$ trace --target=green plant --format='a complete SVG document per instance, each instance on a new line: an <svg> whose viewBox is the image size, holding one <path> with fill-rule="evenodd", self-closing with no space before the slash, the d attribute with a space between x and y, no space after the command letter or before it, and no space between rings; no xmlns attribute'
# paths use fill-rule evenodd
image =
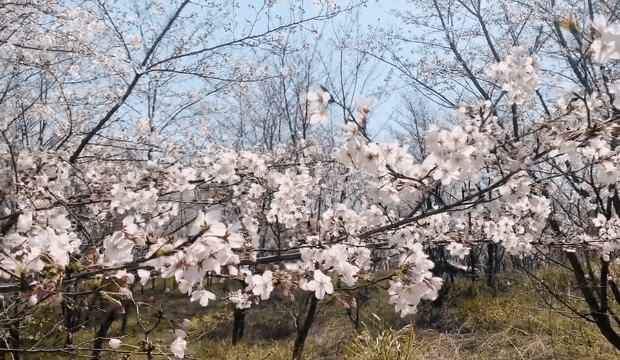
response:
<svg viewBox="0 0 620 360"><path fill-rule="evenodd" d="M357 336L346 349L345 358L349 360L365 359L366 360L409 360L418 359L427 352L428 347L426 342L417 340L415 330L413 326L409 325L399 330L389 328L381 331L375 336L367 329Z"/></svg>

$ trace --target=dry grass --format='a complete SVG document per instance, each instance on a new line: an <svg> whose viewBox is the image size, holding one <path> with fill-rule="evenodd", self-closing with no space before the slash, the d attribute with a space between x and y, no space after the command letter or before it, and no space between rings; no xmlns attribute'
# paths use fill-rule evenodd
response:
<svg viewBox="0 0 620 360"><path fill-rule="evenodd" d="M432 314L437 315L429 302L421 305L419 314L403 318L395 314L384 291L375 289L368 292L368 300L361 309L361 326L357 330L342 308L329 301L321 301L316 320L306 344L305 359L381 360L446 359L601 359L620 359L620 354L600 334L595 326L580 319L568 317L548 307L560 305L551 297L542 298L535 285L519 277L501 281L499 291L490 291L481 283L473 285L467 280L459 280L452 284L445 298L440 328L428 328ZM166 345L174 339L173 330L183 318L192 318L192 324L188 329L187 359L257 360L290 360L295 336L294 314L300 311L298 303L283 301L267 301L247 312L245 338L235 346L231 346L232 312L216 302L207 309L189 301L176 290L155 302L155 307L160 306L167 318L149 338L161 351L168 351ZM539 277L560 294L575 294L572 278L554 269L548 269L539 273ZM129 319L127 335L123 336L123 343L137 345L144 338L134 316ZM78 340L92 338L93 329L87 327L76 335ZM72 356L32 356L27 359L70 359ZM576 308L583 306L578 296L564 296ZM120 320L110 329L110 336L120 336ZM153 291L147 289L144 297L160 294L161 288ZM105 353L104 359L118 359L118 355ZM140 360L146 357L132 355L131 360ZM155 358L166 359L160 355Z"/></svg>

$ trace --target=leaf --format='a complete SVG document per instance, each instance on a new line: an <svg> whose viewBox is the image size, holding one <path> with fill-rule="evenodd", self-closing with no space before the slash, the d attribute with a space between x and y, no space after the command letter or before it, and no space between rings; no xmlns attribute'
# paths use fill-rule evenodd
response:
<svg viewBox="0 0 620 360"><path fill-rule="evenodd" d="M101 290L100 294L103 298L111 302L114 306L118 307L118 309L123 315L125 312L125 310L120 300L117 299L111 296L108 292L102 291Z"/></svg>
<svg viewBox="0 0 620 360"><path fill-rule="evenodd" d="M572 17L567 18L569 19L560 22L559 25L563 28L569 31L574 34L578 34L581 30L579 26L572 18Z"/></svg>

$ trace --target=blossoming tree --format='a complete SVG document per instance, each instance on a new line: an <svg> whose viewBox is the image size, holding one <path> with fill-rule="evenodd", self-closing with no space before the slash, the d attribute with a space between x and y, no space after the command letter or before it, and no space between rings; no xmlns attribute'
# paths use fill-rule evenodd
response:
<svg viewBox="0 0 620 360"><path fill-rule="evenodd" d="M75 8L48 9L10 4L0 7L4 15L0 35L4 85L0 123L1 236L0 267L5 344L0 350L19 358L22 353L56 351L78 353L87 349L73 344L71 334L79 327L69 314L84 296L103 302L104 319L92 343L93 358L99 358L106 342L111 351L184 357L188 334L176 323L175 340L165 347L157 346L149 336L153 329L140 320L148 304L135 300L131 285L153 277L174 278L187 298L204 306L219 298L241 309L270 298L275 289L303 291L311 297L305 321L300 326L293 356L299 359L318 304L336 290L345 291L387 280L390 302L402 316L415 313L420 300L436 298L443 279L432 275L433 264L423 250L426 245L443 246L455 257L465 256L474 243L495 242L515 256L528 256L534 249L559 247L565 251L590 311L582 316L594 322L613 345L620 348L615 310L620 294L608 267L617 259L620 202L616 187L619 168L617 90L614 63L620 56L618 27L599 17L587 24L590 30L582 39L589 46L593 77L586 85L558 94L555 113L534 119L519 130L503 127L504 117L513 115L487 100L458 107L456 125L449 130L431 126L425 134L427 157L416 162L406 149L391 143L372 143L366 136L371 106L362 100L349 112L340 148L327 154L321 144L305 141L252 151L221 146L183 146L182 139L135 141L136 134L123 128L132 117L120 113L143 77L158 72L185 72L186 68L205 64L205 58L188 66L184 59L260 38L251 34L214 47L183 40L168 50L158 50L174 40L166 35L183 16L187 0L167 14L162 30L130 42L118 20L104 5L86 9L102 16L81 15L91 22L75 24ZM522 104L535 95L541 74L538 58L525 47L513 47L486 75L498 81L511 103ZM41 349L22 336L22 327L40 307L50 305L62 307L67 337L57 349ZM145 338L136 349L118 339L107 339L107 330L118 313L134 307ZM309 121L316 127L329 120L325 108L333 103L325 90L305 94ZM390 273L378 279L373 272L371 254L380 252L393 261ZM587 277L577 255L586 252L598 255L601 265ZM241 282L240 288L222 294L209 287L205 279ZM98 43L92 34L113 34L118 42ZM106 91L94 86L113 78ZM162 156L149 156L156 142ZM129 19L125 26L142 26L139 20Z"/></svg>

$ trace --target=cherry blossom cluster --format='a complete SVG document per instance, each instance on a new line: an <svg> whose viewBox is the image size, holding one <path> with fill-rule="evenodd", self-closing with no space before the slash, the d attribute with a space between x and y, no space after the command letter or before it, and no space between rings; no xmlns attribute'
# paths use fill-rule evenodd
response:
<svg viewBox="0 0 620 360"><path fill-rule="evenodd" d="M107 284L95 290L114 306L122 307L122 300L132 300L131 285L138 279L143 286L151 277L174 278L183 294L204 307L219 299L241 310L268 299L278 288L291 297L297 289L322 300L334 293L373 284L377 258L389 269L388 281L390 302L402 316L415 313L420 300L435 300L443 283L424 249L442 245L454 259L465 261L476 244L490 242L502 245L510 255L525 256L541 246L559 246L572 252L578 247L599 252L606 261L618 259L620 224L612 211L620 211L617 185L620 172L620 125L617 118L619 84L610 82L607 90L566 89L558 94L554 114L533 120L526 131L510 133L501 118L508 116L489 101L460 106L450 127L429 126L424 135L427 157L417 163L407 149L394 143L369 141L366 132L373 101L361 99L337 149L305 139L267 149L259 146L249 149L230 146L193 146L153 133L150 119L139 119L135 133L120 131L116 140L140 139L141 147L119 149L104 140L70 160L80 141L53 137L54 146L26 146L16 141L0 140L0 214L1 226L0 277L19 291L18 298L33 307L47 301L62 301L64 287L80 278ZM77 23L58 23L34 47L0 43L0 58L14 68L26 63L32 73L50 71L77 78L83 69L94 66L116 73L114 83L129 76L143 76L143 65L121 60L120 50L98 51L94 39L113 31L92 18L79 26L93 30L88 34L65 32ZM498 78L513 104L524 104L537 91L540 75L538 58L523 47L511 48L505 60L491 67L488 76ZM33 101L34 118L53 118L52 130L87 133L97 109L88 102L118 103L123 96L118 85L100 92L85 88L78 99L87 99L72 116L83 120L70 124L58 104ZM618 27L597 19L594 24L597 34L591 43L594 60L602 64L618 59ZM316 127L328 122L327 106L334 102L329 92L308 92L303 95L309 122ZM0 130L6 139L11 136L22 101L34 97L24 89L0 107ZM186 333L178 328L168 350L181 359L187 347ZM206 278L242 284L235 290L219 292L207 286ZM22 14L26 7L0 18L0 33ZM127 37L126 52L140 47L139 39ZM179 47L187 50L198 44L182 39ZM15 32L24 44L31 41L25 32ZM116 338L108 343L114 350L124 344ZM63 14L80 20L76 10L68 9ZM89 54L72 60L64 52ZM64 49L60 55L50 55L49 48ZM15 75L20 82L28 77L27 71ZM282 44L282 37L275 33L272 40Z"/></svg>
<svg viewBox="0 0 620 360"><path fill-rule="evenodd" d="M617 41L620 39L620 24L608 24L603 16L596 16L592 25L596 32L597 32L596 37L592 43L591 47L594 53L593 60L600 64L604 64L611 60L616 60L620 59L620 52L618 48L619 45Z"/></svg>
<svg viewBox="0 0 620 360"><path fill-rule="evenodd" d="M486 75L497 80L502 84L502 89L508 92L508 96L513 103L521 105L530 100L539 86L540 78L540 67L538 57L534 54L530 54L528 48L522 47L513 47L503 61L490 67Z"/></svg>

